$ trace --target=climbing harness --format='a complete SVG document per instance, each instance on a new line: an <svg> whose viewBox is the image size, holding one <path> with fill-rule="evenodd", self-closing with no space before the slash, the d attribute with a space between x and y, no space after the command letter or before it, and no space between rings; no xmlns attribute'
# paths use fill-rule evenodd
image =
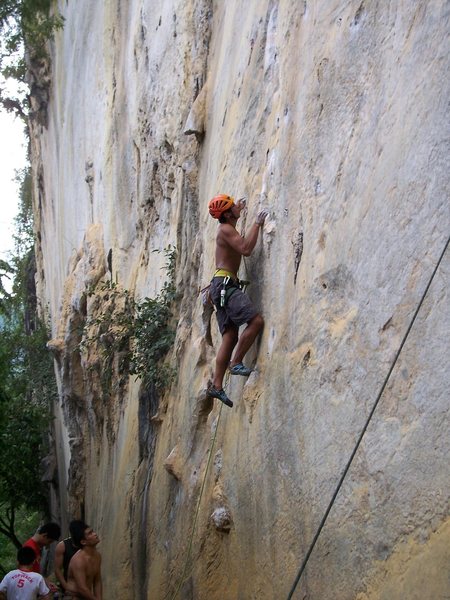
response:
<svg viewBox="0 0 450 600"><path fill-rule="evenodd" d="M298 584L303 573L330 512L359 447L370 422L390 378L405 343L407 339L437 271L448 247L450 240L449 236L432 274L424 291L410 323L402 340L372 408L341 476L323 517L298 572L288 596L286 600L291 600Z"/></svg>
<svg viewBox="0 0 450 600"><path fill-rule="evenodd" d="M227 298L227 285L230 280L231 279L227 276L228 277L224 277L221 288L220 295L220 305L221 307L225 307L226 302Z"/></svg>
<svg viewBox="0 0 450 600"><path fill-rule="evenodd" d="M223 280L221 287L220 294L220 307L225 307L229 300L229 299L236 291L240 289L239 283L236 279L232 279L227 275Z"/></svg>
<svg viewBox="0 0 450 600"><path fill-rule="evenodd" d="M210 467L213 449L215 445L216 438L222 412L223 404L220 403L219 411L214 431L211 437L211 441L208 453L207 462L195 514L193 523L190 534L188 547L185 564L183 570L180 580L176 588L174 593L170 596L170 600L175 600L179 593L182 586L188 578L188 570L189 562L191 558L194 535L198 519L202 497L204 492L207 477ZM229 378L228 373L226 376L225 387L227 386Z"/></svg>
<svg viewBox="0 0 450 600"><path fill-rule="evenodd" d="M237 279L237 278L234 273L225 269L219 268L214 272L213 278L216 277L227 277L227 276L232 279Z"/></svg>
<svg viewBox="0 0 450 600"><path fill-rule="evenodd" d="M224 269L217 269L212 277L223 277L222 287L220 297L220 306L224 308L230 296L238 289L242 290L245 293L250 281L246 280L237 279L233 273ZM207 308L211 307L214 311L215 306L210 293L211 284L208 285L199 290L201 297L203 306Z"/></svg>

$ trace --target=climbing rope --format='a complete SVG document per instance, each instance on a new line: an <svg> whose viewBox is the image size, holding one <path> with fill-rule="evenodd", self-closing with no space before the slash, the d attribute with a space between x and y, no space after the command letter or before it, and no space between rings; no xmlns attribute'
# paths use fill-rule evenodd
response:
<svg viewBox="0 0 450 600"><path fill-rule="evenodd" d="M382 386L354 448L336 487L335 491L330 501L314 537L310 545L286 600L291 600L302 575L305 569L318 539L325 524L338 494L355 456L374 413L384 391L395 366L406 341L412 328L430 287L436 273L447 249L450 241L449 237L440 256L413 316L404 336L396 353L394 359L382 385Z"/></svg>
<svg viewBox="0 0 450 600"><path fill-rule="evenodd" d="M193 540L199 514L200 506L211 461L212 453L215 443L220 419L222 412L223 405L221 402L215 429L211 439L210 447L208 453L207 463L198 501L193 523L190 534L188 547L185 564L183 570L180 580L172 596L170 596L170 600L175 600L182 586L188 577L187 573L190 559L191 559ZM229 372L227 372L225 380L225 388L227 387L229 379ZM244 268L247 275L247 266L244 259ZM245 219L244 221L244 234L245 236Z"/></svg>
<svg viewBox="0 0 450 600"><path fill-rule="evenodd" d="M220 403L219 411L214 432L211 438L210 449L209 447L207 462L199 497L197 504L193 523L190 534L188 547L185 564L183 570L179 583L174 593L171 597L171 600L175 600L183 584L184 584L188 577L187 571L188 571L189 562L191 558L194 535L198 519L201 502L211 461L213 448L214 448L218 429L223 407L223 403ZM227 387L229 377L229 373L226 373L225 387Z"/></svg>

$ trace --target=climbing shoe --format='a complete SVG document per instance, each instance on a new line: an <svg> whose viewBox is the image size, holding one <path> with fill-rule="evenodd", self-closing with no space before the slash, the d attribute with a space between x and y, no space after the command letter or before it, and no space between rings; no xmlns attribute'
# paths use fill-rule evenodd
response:
<svg viewBox="0 0 450 600"><path fill-rule="evenodd" d="M252 373L252 369L245 367L245 365L241 362L229 368L229 370L230 374L235 375L239 375L247 377L248 376Z"/></svg>
<svg viewBox="0 0 450 600"><path fill-rule="evenodd" d="M230 407L230 408L233 407L233 403L227 396L224 390L223 389L218 389L211 385L208 389L206 394L210 397L219 399L221 401L226 405Z"/></svg>

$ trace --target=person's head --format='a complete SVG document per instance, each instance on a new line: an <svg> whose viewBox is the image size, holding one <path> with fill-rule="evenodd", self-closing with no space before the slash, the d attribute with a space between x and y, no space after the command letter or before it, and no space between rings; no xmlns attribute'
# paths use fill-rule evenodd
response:
<svg viewBox="0 0 450 600"><path fill-rule="evenodd" d="M210 215L214 218L219 220L220 223L226 223L232 220L237 221L245 205L242 199L235 203L233 197L223 194L219 194L210 200L208 207Z"/></svg>
<svg viewBox="0 0 450 600"><path fill-rule="evenodd" d="M19 549L17 555L17 562L19 566L23 566L28 567L32 565L36 558L35 551L30 547L26 546Z"/></svg>
<svg viewBox="0 0 450 600"><path fill-rule="evenodd" d="M96 546L100 541L98 536L94 530L88 525L84 524L85 525L84 529L79 528L73 533L76 534L71 537L75 545L81 548L92 546Z"/></svg>
<svg viewBox="0 0 450 600"><path fill-rule="evenodd" d="M38 529L39 543L43 546L49 546L53 542L58 540L60 536L61 532L60 527L57 523L50 522L43 525Z"/></svg>
<svg viewBox="0 0 450 600"><path fill-rule="evenodd" d="M80 520L72 520L69 524L69 528L70 536L74 544L79 547L79 543L74 540L80 540L83 538L84 532L88 527L88 526L84 521Z"/></svg>
<svg viewBox="0 0 450 600"><path fill-rule="evenodd" d="M223 212L219 217L218 220L221 224L227 223L234 217L233 213L233 209L232 208L228 210Z"/></svg>

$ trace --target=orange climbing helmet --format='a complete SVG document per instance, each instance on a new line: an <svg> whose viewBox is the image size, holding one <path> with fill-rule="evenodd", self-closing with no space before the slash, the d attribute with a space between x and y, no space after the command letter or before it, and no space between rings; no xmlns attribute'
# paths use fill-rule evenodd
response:
<svg viewBox="0 0 450 600"><path fill-rule="evenodd" d="M213 218L218 219L221 215L224 212L230 208L234 205L234 199L227 195L223 194L219 194L210 200L208 205L209 213Z"/></svg>

